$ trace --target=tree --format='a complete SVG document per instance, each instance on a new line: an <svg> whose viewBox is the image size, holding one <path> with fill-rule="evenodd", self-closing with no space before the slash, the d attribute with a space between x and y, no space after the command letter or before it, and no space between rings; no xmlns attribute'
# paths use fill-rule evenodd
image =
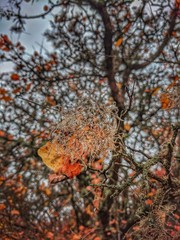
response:
<svg viewBox="0 0 180 240"><path fill-rule="evenodd" d="M13 71L1 73L1 85L0 92L1 106L0 110L1 118L0 144L1 150L1 202L0 206L1 222L1 239L7 239L119 239L179 239L178 211L179 197L178 142L179 88L179 21L180 1L142 1L137 8L132 8L136 1L60 0L45 3L43 11L36 15L23 14L23 1L12 1L13 7L3 11L2 17L12 20L11 32L21 34L25 31L27 20L45 18L51 14L51 27L43 34L52 45L52 50L47 50L44 44L34 53L27 53L25 47L19 42L13 42L8 35L2 34L0 39L1 61L14 63ZM25 4L39 4L32 0ZM47 181L49 173L51 183ZM54 173L47 166L53 169Z"/></svg>

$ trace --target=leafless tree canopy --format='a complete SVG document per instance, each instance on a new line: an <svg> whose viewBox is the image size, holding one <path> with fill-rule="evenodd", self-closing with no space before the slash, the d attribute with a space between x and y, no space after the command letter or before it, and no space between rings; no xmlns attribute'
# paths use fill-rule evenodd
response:
<svg viewBox="0 0 180 240"><path fill-rule="evenodd" d="M44 7L38 14L24 13L24 6L30 4L39 6L36 0L9 0L6 7L0 10L1 20L12 22L9 35L2 33L0 37L0 58L2 63L13 63L13 70L2 72L0 80L0 150L1 175L0 180L1 189L0 198L0 238L4 240L17 239L53 239L57 240L72 239L105 240L157 239L162 240L179 239L179 180L179 159L178 144L180 92L179 88L180 58L180 0L144 0L140 1L126 0L70 0L44 1ZM71 163L79 162L83 167L81 173L72 178L58 178L58 173L53 173L43 162L37 151L48 142L57 142L71 158ZM43 34L44 41L34 53L29 53L21 42L21 37L26 31L26 24L34 20L50 21L50 25ZM19 42L14 42L12 36L19 35ZM51 49L46 48L46 41L52 45Z"/></svg>

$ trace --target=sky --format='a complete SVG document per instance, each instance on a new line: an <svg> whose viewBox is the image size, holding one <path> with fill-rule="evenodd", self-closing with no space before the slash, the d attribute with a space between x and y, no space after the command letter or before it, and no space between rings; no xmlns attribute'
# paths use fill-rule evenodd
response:
<svg viewBox="0 0 180 240"><path fill-rule="evenodd" d="M46 19L42 19L38 18L40 19L35 19L27 20L26 23L25 27L25 31L21 34L10 33L10 29L12 25L12 21L11 20L3 19L0 20L0 33L3 34L7 34L11 39L12 40L19 40L29 49L26 49L32 51L34 47L35 46L42 41L42 34L44 30L48 27L48 21L46 17ZM47 1L41 0L33 4L27 3L24 1L22 5L22 12L25 16L25 14L30 15L35 15L40 13L40 12L44 13L43 7ZM0 0L0 9L4 10L9 8L6 0ZM49 15L48 18L50 18Z"/></svg>
<svg viewBox="0 0 180 240"><path fill-rule="evenodd" d="M10 29L13 23L12 20L8 20L4 18L0 20L0 34L7 34L10 39L15 43L15 42L19 41L21 42L23 46L25 46L27 52L30 53L34 52L35 50L39 50L43 40L43 42L44 46L49 49L51 47L50 43L47 42L43 36L43 33L49 26L50 28L49 21L52 17L49 15L44 19L40 19L42 18L27 20L25 26L25 30L23 33L19 34L14 33L10 32ZM22 5L22 12L25 16L25 14L30 15L35 15L44 12L43 8L47 1L45 0L40 0L34 4L27 3L24 1ZM12 69L12 64L8 63L0 63L0 72L3 72L7 70ZM6 3L9 1L4 0L0 0L0 12L9 9L9 5Z"/></svg>

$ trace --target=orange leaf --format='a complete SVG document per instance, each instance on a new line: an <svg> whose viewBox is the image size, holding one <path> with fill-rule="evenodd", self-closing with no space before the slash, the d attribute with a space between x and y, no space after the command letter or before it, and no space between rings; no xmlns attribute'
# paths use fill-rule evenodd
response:
<svg viewBox="0 0 180 240"><path fill-rule="evenodd" d="M29 91L30 87L31 87L31 83L27 84L25 88L26 92Z"/></svg>
<svg viewBox="0 0 180 240"><path fill-rule="evenodd" d="M82 169L82 168L81 164L77 162L78 163L64 163L64 165L61 170L60 170L62 174L66 175L67 177L72 178L75 176L79 175L81 173Z"/></svg>
<svg viewBox="0 0 180 240"><path fill-rule="evenodd" d="M152 92L152 96L158 95L157 94L161 88L159 87L157 87L153 89Z"/></svg>
<svg viewBox="0 0 180 240"><path fill-rule="evenodd" d="M118 83L116 84L119 90L120 89L122 88L122 83Z"/></svg>
<svg viewBox="0 0 180 240"><path fill-rule="evenodd" d="M5 95L7 92L8 91L3 88L0 88L0 93L1 95Z"/></svg>
<svg viewBox="0 0 180 240"><path fill-rule="evenodd" d="M56 105L56 101L51 97L49 96L47 97L46 98L46 103L47 101L50 105L55 106Z"/></svg>
<svg viewBox="0 0 180 240"><path fill-rule="evenodd" d="M176 37L177 36L177 32L175 31L173 31L172 34L173 37Z"/></svg>
<svg viewBox="0 0 180 240"><path fill-rule="evenodd" d="M44 69L47 71L50 71L51 69L51 63L47 63L44 65Z"/></svg>
<svg viewBox="0 0 180 240"><path fill-rule="evenodd" d="M44 191L47 196L51 195L52 192L51 191L49 188L45 188L45 190Z"/></svg>
<svg viewBox="0 0 180 240"><path fill-rule="evenodd" d="M6 205L2 203L0 205L0 211L4 210L6 207Z"/></svg>
<svg viewBox="0 0 180 240"><path fill-rule="evenodd" d="M143 92L151 93L153 97L154 96L157 95L158 91L162 88L159 87L157 87L153 89L145 89L145 91Z"/></svg>
<svg viewBox="0 0 180 240"><path fill-rule="evenodd" d="M0 98L0 100L5 100L3 101L8 102L12 100L12 98L8 96L4 96Z"/></svg>
<svg viewBox="0 0 180 240"><path fill-rule="evenodd" d="M169 109L171 106L172 101L171 100L168 94L167 93L163 93L162 95L161 93L160 100L162 105L162 109Z"/></svg>
<svg viewBox="0 0 180 240"><path fill-rule="evenodd" d="M177 76L175 76L173 82L169 85L167 85L169 86L165 89L168 90L172 88L176 85L176 83L179 79L179 77Z"/></svg>
<svg viewBox="0 0 180 240"><path fill-rule="evenodd" d="M131 129L131 125L127 123L125 125L124 123L124 128L127 132L128 131Z"/></svg>
<svg viewBox="0 0 180 240"><path fill-rule="evenodd" d="M14 215L19 215L20 213L18 210L14 209L12 211L11 209L11 214Z"/></svg>
<svg viewBox="0 0 180 240"><path fill-rule="evenodd" d="M148 199L144 202L148 205L152 205L153 203L154 202L150 199Z"/></svg>
<svg viewBox="0 0 180 240"><path fill-rule="evenodd" d="M173 214L174 218L179 219L180 219L180 216L177 214Z"/></svg>
<svg viewBox="0 0 180 240"><path fill-rule="evenodd" d="M179 225L175 225L174 228L175 230L180 231L180 225L178 226Z"/></svg>
<svg viewBox="0 0 180 240"><path fill-rule="evenodd" d="M15 73L14 73L12 74L11 75L11 80L18 81L19 79L19 75Z"/></svg>
<svg viewBox="0 0 180 240"><path fill-rule="evenodd" d="M4 137L8 139L8 140L12 140L13 139L13 135L9 134L2 130L0 130L0 137Z"/></svg>
<svg viewBox="0 0 180 240"><path fill-rule="evenodd" d="M21 91L21 87L19 87L13 90L14 95L15 94L19 93Z"/></svg>
<svg viewBox="0 0 180 240"><path fill-rule="evenodd" d="M121 45L123 41L123 38L122 37L118 39L115 44L115 47L117 47Z"/></svg>

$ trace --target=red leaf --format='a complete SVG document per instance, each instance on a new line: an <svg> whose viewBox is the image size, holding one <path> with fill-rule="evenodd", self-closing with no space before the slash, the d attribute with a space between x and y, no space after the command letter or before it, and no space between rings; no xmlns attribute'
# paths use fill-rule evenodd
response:
<svg viewBox="0 0 180 240"><path fill-rule="evenodd" d="M64 163L64 165L61 170L60 170L62 174L66 175L67 177L72 178L80 174L82 170L82 167L80 163Z"/></svg>
<svg viewBox="0 0 180 240"><path fill-rule="evenodd" d="M0 205L0 211L4 210L6 207L6 205L2 203Z"/></svg>
<svg viewBox="0 0 180 240"><path fill-rule="evenodd" d="M20 80L19 79L19 75L15 73L14 72L11 76L11 80L16 81Z"/></svg>

